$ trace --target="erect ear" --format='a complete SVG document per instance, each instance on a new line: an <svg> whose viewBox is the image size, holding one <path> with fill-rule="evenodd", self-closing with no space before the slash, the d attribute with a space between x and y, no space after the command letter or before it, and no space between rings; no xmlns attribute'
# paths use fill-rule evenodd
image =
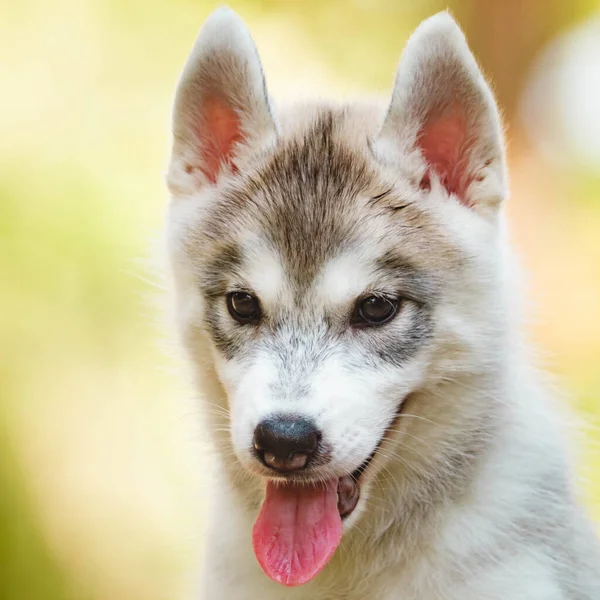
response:
<svg viewBox="0 0 600 600"><path fill-rule="evenodd" d="M255 147L269 142L277 133L271 112L261 65L256 48L248 30L240 18L228 8L219 8L210 15L200 32L182 73L175 96L173 119L173 145L168 184L172 192L193 192L203 186L215 184L221 175L236 172L236 156L244 145Z"/></svg>
<svg viewBox="0 0 600 600"><path fill-rule="evenodd" d="M448 195L453 195L464 205L485 211L487 207L497 206L506 194L506 181L503 136L499 115L492 93L482 75L459 27L448 13L442 12L424 21L409 39L399 66L391 103L377 142L381 156L399 160L401 156L409 157L408 163L417 183L426 190L441 186Z"/></svg>

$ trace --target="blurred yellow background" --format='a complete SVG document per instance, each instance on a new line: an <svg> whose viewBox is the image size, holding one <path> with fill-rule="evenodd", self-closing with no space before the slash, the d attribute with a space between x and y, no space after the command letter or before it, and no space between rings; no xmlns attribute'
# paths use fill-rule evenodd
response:
<svg viewBox="0 0 600 600"><path fill-rule="evenodd" d="M0 595L1 599L155 600L182 598L202 534L202 458L194 439L197 415L187 378L170 343L159 272L161 227L166 195L162 179L168 157L170 106L177 77L202 21L218 3L199 0L144 1L140 0L10 0L1 8L0 123ZM513 191L509 207L512 235L528 273L532 337L543 350L542 358L582 418L581 457L582 495L600 521L600 156L600 0L459 0L448 2L494 85L506 115ZM447 6L434 0L239 0L230 3L249 23L263 60L273 97L389 93L404 40L421 19Z"/></svg>

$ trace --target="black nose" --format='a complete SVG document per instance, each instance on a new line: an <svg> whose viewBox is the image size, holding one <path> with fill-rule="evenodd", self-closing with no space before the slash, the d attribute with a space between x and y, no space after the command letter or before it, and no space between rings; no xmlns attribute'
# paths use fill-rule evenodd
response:
<svg viewBox="0 0 600 600"><path fill-rule="evenodd" d="M310 457L316 453L320 438L320 432L309 420L296 416L273 416L259 423L254 431L254 446L263 463L268 467L278 471L286 472L299 470L305 468Z"/></svg>

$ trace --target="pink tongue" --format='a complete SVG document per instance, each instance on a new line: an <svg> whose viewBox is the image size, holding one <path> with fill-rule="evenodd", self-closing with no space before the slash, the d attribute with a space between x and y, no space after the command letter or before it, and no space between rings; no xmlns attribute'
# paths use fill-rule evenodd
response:
<svg viewBox="0 0 600 600"><path fill-rule="evenodd" d="M266 490L266 496L261 510L253 529L253 548L258 561L265 573L272 579L287 586L295 586L307 582L320 572L336 550L342 535L342 522L337 505L338 479L316 487L302 486L294 484L279 484L269 481Z"/></svg>

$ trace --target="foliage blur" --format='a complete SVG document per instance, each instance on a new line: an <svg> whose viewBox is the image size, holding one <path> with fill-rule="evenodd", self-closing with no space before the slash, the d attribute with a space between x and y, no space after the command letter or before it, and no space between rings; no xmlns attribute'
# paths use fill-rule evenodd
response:
<svg viewBox="0 0 600 600"><path fill-rule="evenodd" d="M170 105L177 77L202 21L218 3L204 0L145 2L138 0L11 0L3 5L0 32L4 50L0 72L0 305L0 597L4 600L150 600L182 598L202 533L202 491L194 481L203 468L194 444L195 410L187 380L164 338L161 284L152 264L160 265L160 230L166 198L163 179L169 148ZM581 418L581 491L591 509L600 520L600 461L597 449L600 414L600 183L597 144L600 114L578 104L585 96L600 97L600 77L592 59L582 42L600 32L599 0L494 0L449 0L450 8L462 25L506 112L513 194L508 208L512 235L527 270L526 282L532 302L531 336L544 351L544 364L556 374ZM277 98L315 94L389 93L399 55L408 35L421 19L447 6L436 0L242 0L229 3L248 21L259 47L272 94Z"/></svg>

